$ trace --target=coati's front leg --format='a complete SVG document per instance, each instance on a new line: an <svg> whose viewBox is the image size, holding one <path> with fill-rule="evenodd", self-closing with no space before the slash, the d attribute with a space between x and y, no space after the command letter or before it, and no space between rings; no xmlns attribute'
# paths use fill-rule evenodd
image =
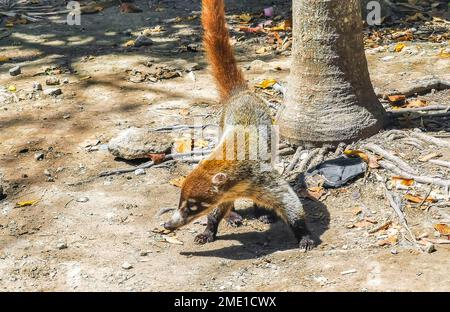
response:
<svg viewBox="0 0 450 312"><path fill-rule="evenodd" d="M221 204L217 207L213 209L213 210L207 217L207 224L205 229L203 233L199 234L195 237L194 242L198 244L203 244L215 241L219 224L222 219L231 211L234 206L234 202L227 202Z"/></svg>

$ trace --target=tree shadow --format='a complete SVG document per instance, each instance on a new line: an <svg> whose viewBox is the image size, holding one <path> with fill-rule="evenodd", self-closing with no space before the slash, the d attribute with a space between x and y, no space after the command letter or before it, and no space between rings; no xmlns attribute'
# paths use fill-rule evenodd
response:
<svg viewBox="0 0 450 312"><path fill-rule="evenodd" d="M235 233L220 235L220 229L216 240L234 240L240 243L219 249L200 251L190 251L181 252L180 255L206 257L217 257L235 260L242 260L258 258L280 251L290 250L294 250L298 249L298 245L294 236L288 226L281 219L276 222L271 224L269 230L262 232L254 231L243 233ZM312 233L316 246L322 242L320 238L329 227L330 221L330 215L326 207L322 202L306 199L302 201L305 211L307 224ZM248 211L244 210L244 214L248 214ZM214 245L214 243L210 243L209 247Z"/></svg>

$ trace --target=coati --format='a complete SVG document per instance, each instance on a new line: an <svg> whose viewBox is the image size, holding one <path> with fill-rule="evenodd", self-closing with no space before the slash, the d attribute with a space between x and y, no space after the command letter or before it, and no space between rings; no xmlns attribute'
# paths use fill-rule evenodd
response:
<svg viewBox="0 0 450 312"><path fill-rule="evenodd" d="M313 247L314 243L304 219L304 211L296 194L290 186L271 165L269 159L253 159L250 152L250 143L257 137L258 144L264 141L271 146L272 126L273 122L269 109L264 100L250 91L242 73L237 65L226 26L224 0L202 0L202 22L204 30L204 46L223 105L221 124L223 133L214 151L194 169L186 178L182 186L178 208L169 221L164 224L165 229L174 230L207 213L207 225L204 232L196 236L195 242L201 244L214 241L219 223L233 208L235 199L244 198L252 200L256 205L272 209L290 226L298 241L300 248L307 250ZM245 133L243 141L239 143L236 137ZM258 130L266 128L266 132ZM243 149L244 155L240 154Z"/></svg>

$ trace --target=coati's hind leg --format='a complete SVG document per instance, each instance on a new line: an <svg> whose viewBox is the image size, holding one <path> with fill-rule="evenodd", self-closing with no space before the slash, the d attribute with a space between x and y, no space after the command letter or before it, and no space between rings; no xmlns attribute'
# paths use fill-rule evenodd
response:
<svg viewBox="0 0 450 312"><path fill-rule="evenodd" d="M230 226L237 227L241 226L243 223L243 218L240 214L235 211L234 207L231 208L227 216L225 218L227 222Z"/></svg>
<svg viewBox="0 0 450 312"><path fill-rule="evenodd" d="M299 247L304 250L311 250L314 246L314 242L311 238L311 233L306 224L304 211L301 203L298 197L286 181L277 174L272 173L272 179L269 185L254 190L256 195L253 199L258 205L264 206L273 209L290 227L298 241Z"/></svg>
<svg viewBox="0 0 450 312"><path fill-rule="evenodd" d="M212 212L207 216L207 224L205 229L203 233L199 234L195 237L194 242L198 244L203 244L211 242L215 240L217 233L218 227L220 222L230 211L234 206L234 202L229 202L225 203L221 203L218 207L214 208Z"/></svg>

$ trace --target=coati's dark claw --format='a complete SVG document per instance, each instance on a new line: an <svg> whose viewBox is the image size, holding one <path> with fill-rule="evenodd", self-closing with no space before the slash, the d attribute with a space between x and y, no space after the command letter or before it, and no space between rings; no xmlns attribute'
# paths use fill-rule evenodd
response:
<svg viewBox="0 0 450 312"><path fill-rule="evenodd" d="M236 212L232 211L231 211L226 218L227 223L231 226L236 227L238 227L242 225L243 223L243 219L241 215Z"/></svg>
<svg viewBox="0 0 450 312"><path fill-rule="evenodd" d="M309 235L305 235L307 236L302 237L299 242L299 248L305 252L311 250L315 245L314 241L311 239Z"/></svg>
<svg viewBox="0 0 450 312"><path fill-rule="evenodd" d="M194 239L194 242L197 244L201 245L212 242L215 240L213 233L200 233L202 234L198 234Z"/></svg>

